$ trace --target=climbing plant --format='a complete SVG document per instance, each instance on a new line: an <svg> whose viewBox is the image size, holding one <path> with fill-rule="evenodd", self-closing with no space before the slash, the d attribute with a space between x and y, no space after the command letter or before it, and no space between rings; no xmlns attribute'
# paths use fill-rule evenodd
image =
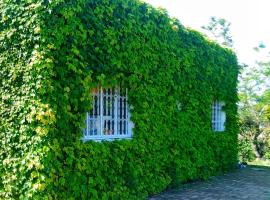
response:
<svg viewBox="0 0 270 200"><path fill-rule="evenodd" d="M149 195L194 179L204 179L216 173L228 170L233 167L237 159L237 142L236 89L238 70L237 60L233 52L207 40L200 33L183 27L179 21L169 18L166 11L153 8L149 5L136 0L61 0L50 1L42 0L24 0L20 1L0 0L0 108L0 199L143 199ZM108 87L120 84L129 89L129 103L131 107L131 119L134 123L133 138L129 140L101 141L82 142L82 130L85 126L85 113L91 109L91 89L100 86ZM214 100L223 100L226 104L226 130L222 132L213 132L211 126L211 105Z"/></svg>

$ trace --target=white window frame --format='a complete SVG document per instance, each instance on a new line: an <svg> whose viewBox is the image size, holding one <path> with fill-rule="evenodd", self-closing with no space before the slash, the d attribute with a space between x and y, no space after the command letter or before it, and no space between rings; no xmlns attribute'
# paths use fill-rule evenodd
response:
<svg viewBox="0 0 270 200"><path fill-rule="evenodd" d="M113 88L103 88L101 87L96 89L92 92L93 104L92 102L93 107L91 111L86 113L86 127L84 131L83 141L94 140L104 140L127 139L132 138L132 134L133 124L130 120L130 109L128 103L128 91L129 90L117 87Z"/></svg>
<svg viewBox="0 0 270 200"><path fill-rule="evenodd" d="M212 127L213 131L220 132L225 131L226 114L223 108L225 106L225 102L219 101L214 101L212 105Z"/></svg>

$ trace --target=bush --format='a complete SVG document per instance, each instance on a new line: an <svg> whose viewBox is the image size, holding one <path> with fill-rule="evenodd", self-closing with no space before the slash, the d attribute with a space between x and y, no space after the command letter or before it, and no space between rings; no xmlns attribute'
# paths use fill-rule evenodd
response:
<svg viewBox="0 0 270 200"><path fill-rule="evenodd" d="M242 162L251 162L255 160L256 156L252 147L252 142L246 139L242 139L244 140L239 140L239 157Z"/></svg>

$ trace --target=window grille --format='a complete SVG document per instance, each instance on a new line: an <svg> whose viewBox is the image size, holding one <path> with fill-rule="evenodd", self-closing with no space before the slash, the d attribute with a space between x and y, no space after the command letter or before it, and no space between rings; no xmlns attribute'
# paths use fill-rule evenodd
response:
<svg viewBox="0 0 270 200"><path fill-rule="evenodd" d="M86 128L84 132L84 140L99 140L108 139L127 138L131 138L132 134L132 129L133 125L130 119L130 110L129 112L127 89L117 88L99 88L92 91L93 105L92 110L86 114Z"/></svg>
<svg viewBox="0 0 270 200"><path fill-rule="evenodd" d="M215 131L224 131L225 129L226 114L225 113L222 109L222 108L225 104L224 102L216 101L212 104L212 129Z"/></svg>

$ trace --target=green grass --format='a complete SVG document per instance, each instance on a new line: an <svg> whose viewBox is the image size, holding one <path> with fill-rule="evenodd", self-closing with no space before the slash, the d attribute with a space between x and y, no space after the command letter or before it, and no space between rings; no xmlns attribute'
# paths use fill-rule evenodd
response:
<svg viewBox="0 0 270 200"><path fill-rule="evenodd" d="M270 160L267 160L257 159L251 162L248 162L249 165L259 166L263 166L270 167Z"/></svg>

